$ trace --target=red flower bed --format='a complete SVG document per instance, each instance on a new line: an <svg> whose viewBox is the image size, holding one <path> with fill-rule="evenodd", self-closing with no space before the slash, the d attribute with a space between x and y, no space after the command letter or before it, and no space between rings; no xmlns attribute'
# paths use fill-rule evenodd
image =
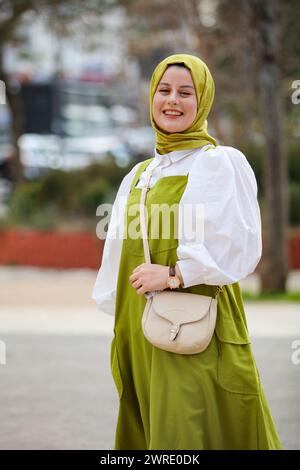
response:
<svg viewBox="0 0 300 470"><path fill-rule="evenodd" d="M289 267L291 270L296 269L300 269L300 232L295 232L290 235L289 240Z"/></svg>
<svg viewBox="0 0 300 470"><path fill-rule="evenodd" d="M101 262L104 241L99 239L94 235L88 232L72 232L68 233L53 231L42 231L14 229L6 230L0 232L0 265L17 265L56 268L87 268L98 269ZM300 232L290 233L289 244L289 265L290 269L300 269Z"/></svg>
<svg viewBox="0 0 300 470"><path fill-rule="evenodd" d="M0 232L0 264L5 265L17 265L43 267L58 268L92 268L97 269L100 265L103 248L103 240L99 240L94 234L82 232L80 233L68 233L52 231L18 230L13 229Z"/></svg>

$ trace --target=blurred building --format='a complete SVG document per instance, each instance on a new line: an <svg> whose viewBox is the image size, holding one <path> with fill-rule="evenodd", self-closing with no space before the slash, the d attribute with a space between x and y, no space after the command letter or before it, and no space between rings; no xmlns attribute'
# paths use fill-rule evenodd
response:
<svg viewBox="0 0 300 470"><path fill-rule="evenodd" d="M24 20L17 29L16 40L6 46L4 52L4 68L16 93L20 95L24 119L23 134L19 141L22 163L28 170L28 174L39 174L34 169L45 167L58 168L82 167L94 160L102 160L108 151L113 153L121 165L127 164L132 155L152 147L152 136L145 127L148 115L140 105L140 68L135 60L129 57L126 30L126 16L121 8L114 8L101 17L102 28L91 28L87 41L80 32L64 37L59 36L48 28L47 18L31 13L25 16ZM0 122L4 123L0 130L4 142L9 144L9 131L10 125L9 108L0 109ZM78 21L78 32L84 23L88 27L92 17L82 15ZM0 142L0 154L6 152L5 162L9 154ZM134 136L128 131L139 126L139 130Z"/></svg>

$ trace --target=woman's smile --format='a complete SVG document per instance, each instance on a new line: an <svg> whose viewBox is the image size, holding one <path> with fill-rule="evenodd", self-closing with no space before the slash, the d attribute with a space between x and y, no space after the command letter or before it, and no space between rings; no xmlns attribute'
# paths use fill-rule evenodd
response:
<svg viewBox="0 0 300 470"><path fill-rule="evenodd" d="M171 119L175 119L180 117L183 116L183 113L178 111L172 110L167 110L163 111L163 113L164 114L166 118Z"/></svg>

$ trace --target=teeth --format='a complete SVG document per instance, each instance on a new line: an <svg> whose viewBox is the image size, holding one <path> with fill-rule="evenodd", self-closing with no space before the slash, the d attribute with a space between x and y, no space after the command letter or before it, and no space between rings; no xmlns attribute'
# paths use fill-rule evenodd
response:
<svg viewBox="0 0 300 470"><path fill-rule="evenodd" d="M165 111L164 113L168 115L176 115L180 116L182 114L180 112L172 111Z"/></svg>

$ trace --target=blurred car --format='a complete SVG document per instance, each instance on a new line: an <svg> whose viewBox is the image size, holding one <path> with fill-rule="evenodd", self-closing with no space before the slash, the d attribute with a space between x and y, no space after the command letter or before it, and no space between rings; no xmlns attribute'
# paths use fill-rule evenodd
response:
<svg viewBox="0 0 300 470"><path fill-rule="evenodd" d="M23 134L19 139L18 143L20 150L21 163L24 169L24 176L29 179L35 178L48 169L59 169L68 171L75 169L84 168L94 162L102 162L110 155L114 158L117 164L122 167L127 165L132 158L132 154L128 148L128 145L115 135L107 135L96 137L61 137L53 135Z"/></svg>
<svg viewBox="0 0 300 470"><path fill-rule="evenodd" d="M60 118L62 132L61 136L72 137L93 137L110 134L112 133L113 123L109 109L105 106L97 104L95 105L90 105L73 103L69 103L62 106Z"/></svg>
<svg viewBox="0 0 300 470"><path fill-rule="evenodd" d="M109 108L111 118L113 122L117 125L123 126L127 126L132 124L136 121L137 117L137 115L136 111L131 108L127 106L121 105L114 105Z"/></svg>
<svg viewBox="0 0 300 470"><path fill-rule="evenodd" d="M55 169L62 168L63 162L61 151L60 137L53 135L27 134L23 134L18 141L21 162L24 170L24 176L29 179L37 177L47 169Z"/></svg>
<svg viewBox="0 0 300 470"><path fill-rule="evenodd" d="M103 162L108 156L112 156L119 167L124 167L136 159L140 159L143 154L152 153L154 141L154 133L151 127L132 128L137 118L136 111L129 107L121 105L105 106L98 103L94 104L87 102L76 102L74 95L71 101L65 100L61 107L61 112L55 123L53 134L38 134L28 133L21 136L18 142L21 160L26 178L35 178L46 169L56 169L69 170L83 168L94 162Z"/></svg>
<svg viewBox="0 0 300 470"><path fill-rule="evenodd" d="M129 152L126 144L117 135L111 134L97 137L86 137L66 138L62 139L62 151L64 163L64 169L69 170L75 168L82 168L94 162L102 162L110 155L114 157L118 166L126 166L130 161L130 152Z"/></svg>
<svg viewBox="0 0 300 470"><path fill-rule="evenodd" d="M145 126L143 127L122 129L121 134L122 140L126 142L131 151L137 154L143 154L152 156L155 143L155 135L154 131L151 126Z"/></svg>

